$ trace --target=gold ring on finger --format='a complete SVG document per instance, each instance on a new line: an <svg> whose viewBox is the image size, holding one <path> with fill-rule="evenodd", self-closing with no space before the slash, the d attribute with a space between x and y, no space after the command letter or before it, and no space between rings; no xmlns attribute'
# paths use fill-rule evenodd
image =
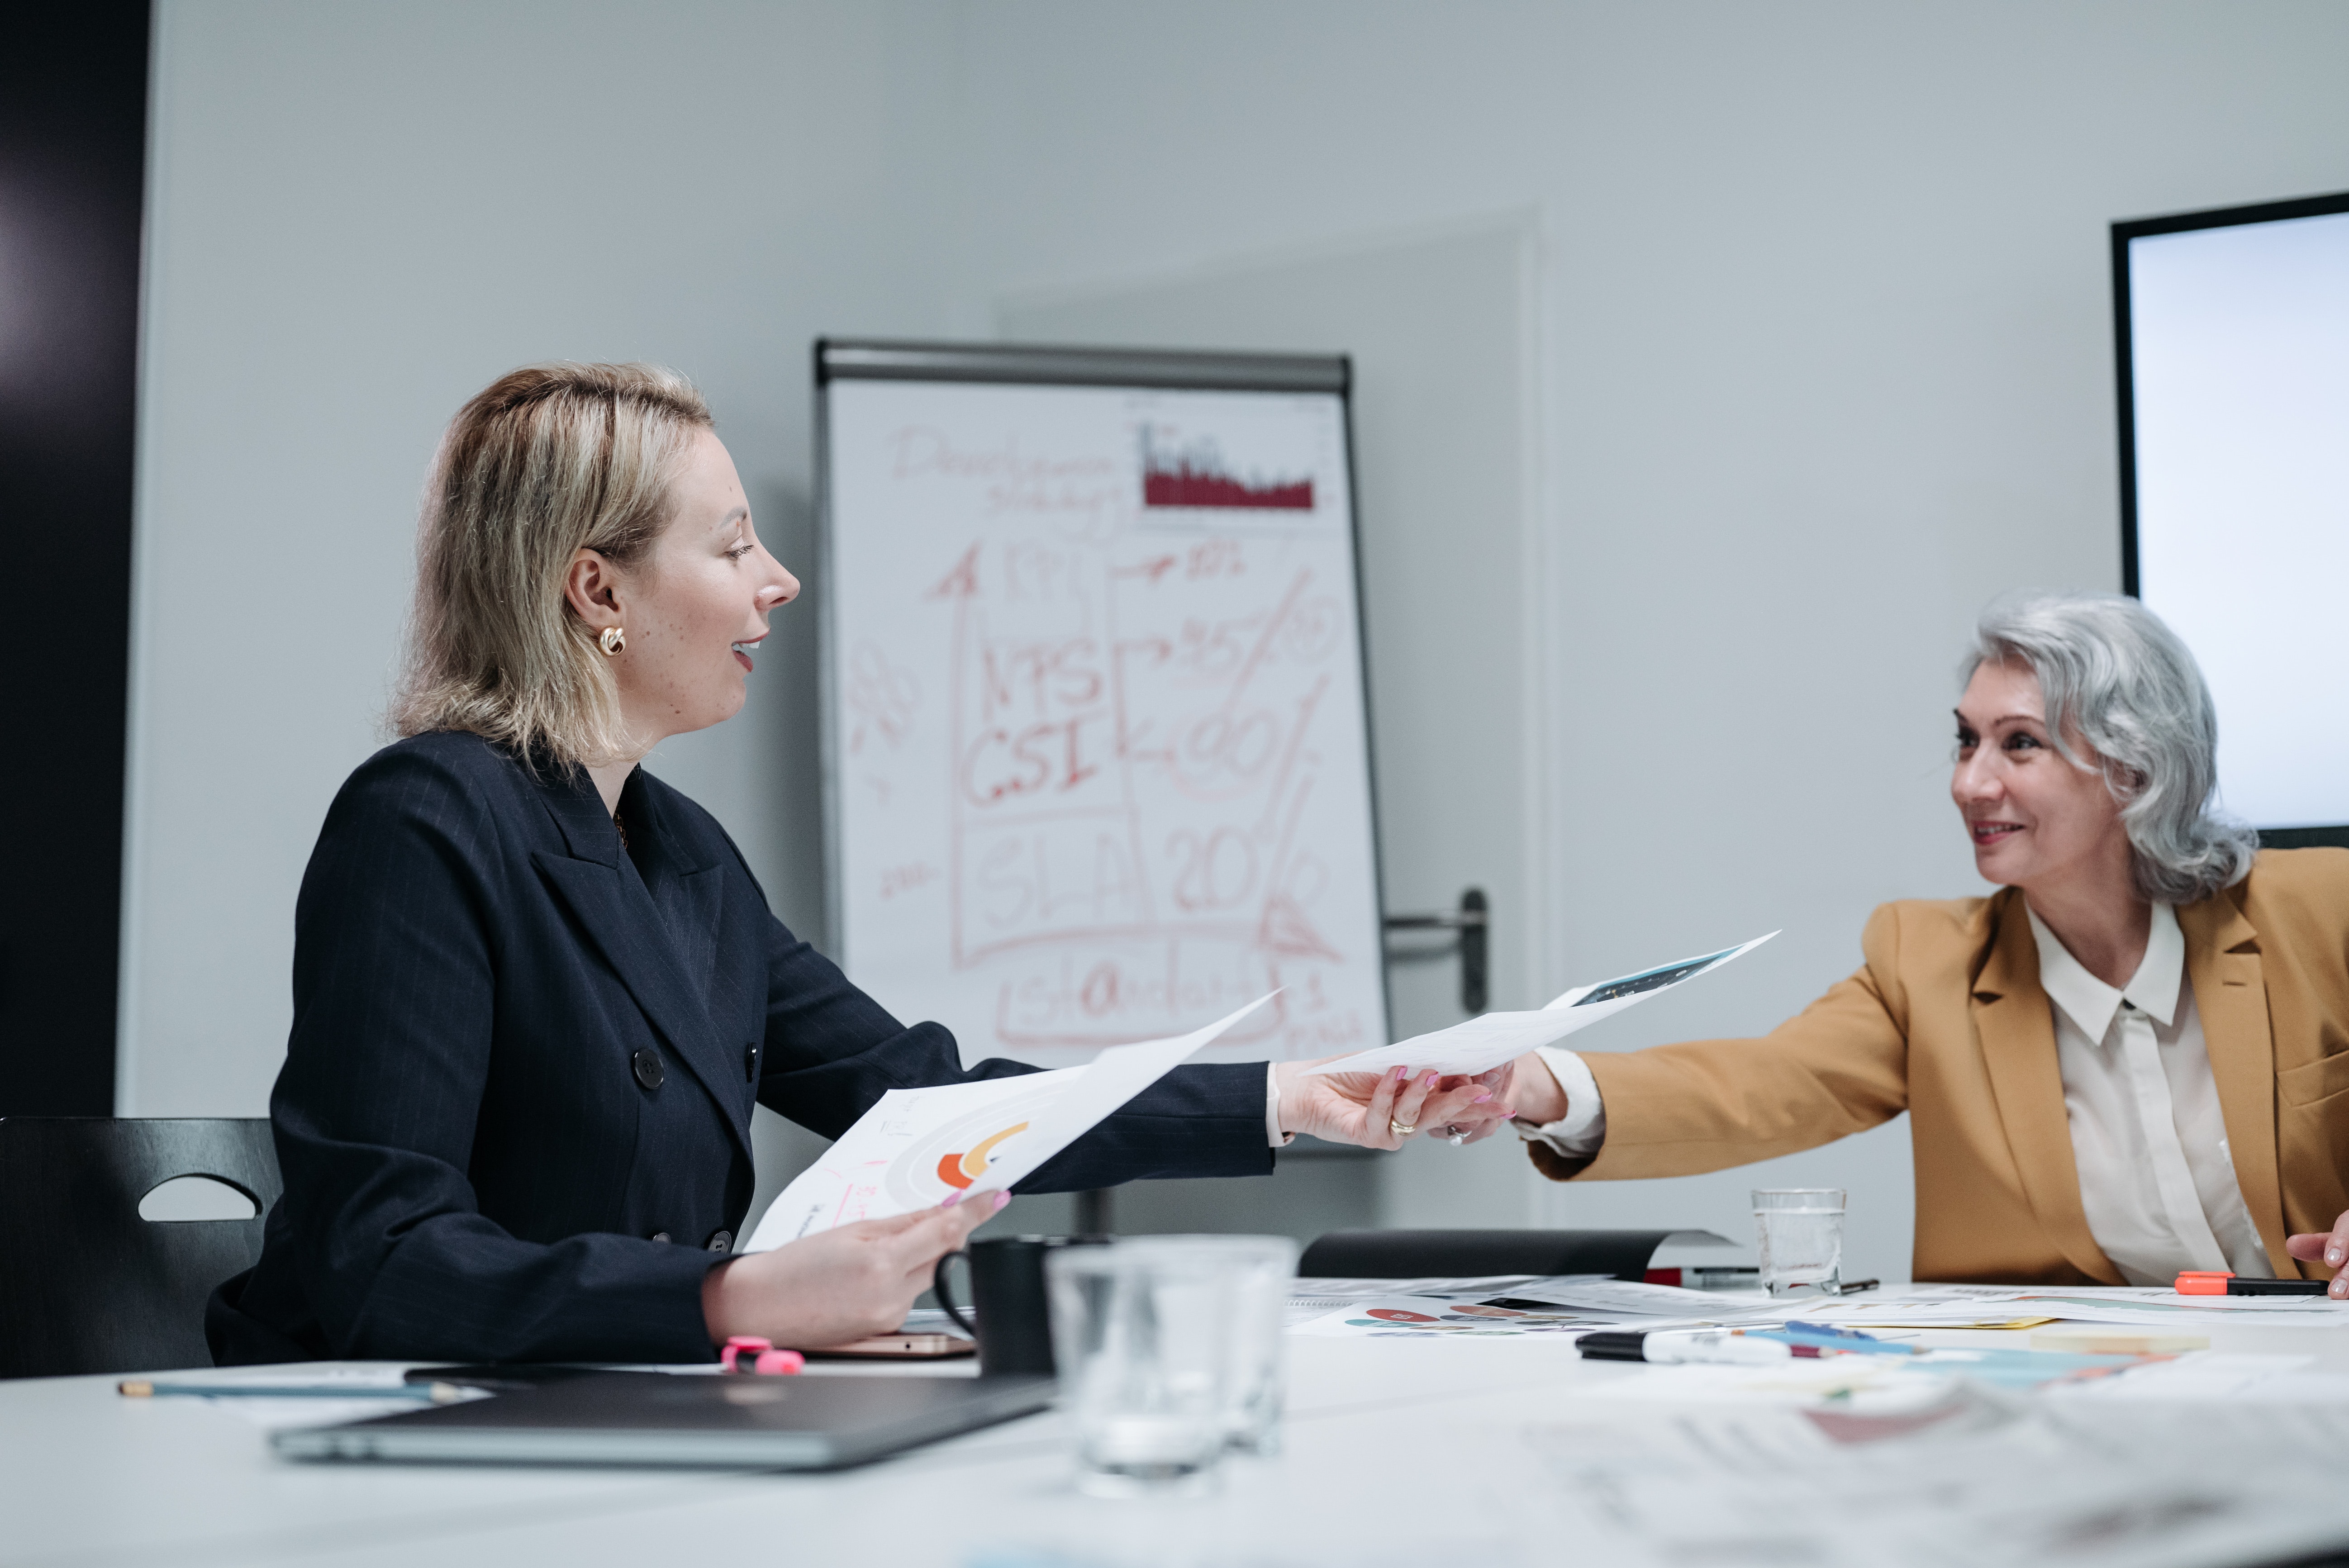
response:
<svg viewBox="0 0 2349 1568"><path fill-rule="evenodd" d="M1417 1130L1415 1124L1406 1124L1398 1119L1390 1118L1390 1130L1396 1137L1406 1138L1414 1135Z"/></svg>

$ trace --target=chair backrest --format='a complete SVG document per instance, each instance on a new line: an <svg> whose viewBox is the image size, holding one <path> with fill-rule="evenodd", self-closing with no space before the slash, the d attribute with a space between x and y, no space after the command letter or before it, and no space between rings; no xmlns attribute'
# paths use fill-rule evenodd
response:
<svg viewBox="0 0 2349 1568"><path fill-rule="evenodd" d="M1666 1231L1527 1230L1350 1230L1329 1233L1313 1243L1301 1258L1299 1272L1304 1277L1405 1278L1429 1276L1603 1274L1640 1281L1657 1247L1669 1237L1687 1233Z"/></svg>
<svg viewBox="0 0 2349 1568"><path fill-rule="evenodd" d="M203 1332L204 1304L212 1288L258 1260L264 1218L283 1190L267 1119L134 1119L12 1117L0 1119L0 1377L170 1369L212 1365ZM148 1221L139 1212L142 1197L168 1180L191 1175L212 1178L252 1197L259 1213L246 1220Z"/></svg>

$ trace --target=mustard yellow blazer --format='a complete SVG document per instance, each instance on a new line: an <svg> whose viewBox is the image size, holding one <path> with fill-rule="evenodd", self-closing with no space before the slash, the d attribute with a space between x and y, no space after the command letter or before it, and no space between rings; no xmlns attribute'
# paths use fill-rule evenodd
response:
<svg viewBox="0 0 2349 1568"><path fill-rule="evenodd" d="M1985 899L1895 902L1876 909L1863 934L1864 966L1793 1019L1759 1039L1717 1039L1586 1057L1607 1110L1606 1141L1596 1158L1570 1161L1540 1143L1527 1144L1536 1165L1555 1180L1633 1179L1700 1173L1817 1146L1910 1113L1917 1200L1913 1277L1925 1281L2081 1284L2125 1283L2092 1237L2080 1198L2049 1002L2021 895L2011 887ZM2287 1233L2330 1231L2349 1204L2349 850L2262 851L2243 882L2176 912L2241 1194L2279 1276L2330 1277L2286 1255Z"/></svg>

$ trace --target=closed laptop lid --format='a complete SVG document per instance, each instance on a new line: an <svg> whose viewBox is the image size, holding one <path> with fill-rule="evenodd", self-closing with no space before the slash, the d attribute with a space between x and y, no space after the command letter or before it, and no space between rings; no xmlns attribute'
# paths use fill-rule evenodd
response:
<svg viewBox="0 0 2349 1568"><path fill-rule="evenodd" d="M331 1427L277 1432L271 1440L277 1452L295 1459L450 1462L820 1469L852 1464L1045 1408L1054 1397L1054 1379L1043 1377L792 1377L605 1372L563 1378L534 1388Z"/></svg>

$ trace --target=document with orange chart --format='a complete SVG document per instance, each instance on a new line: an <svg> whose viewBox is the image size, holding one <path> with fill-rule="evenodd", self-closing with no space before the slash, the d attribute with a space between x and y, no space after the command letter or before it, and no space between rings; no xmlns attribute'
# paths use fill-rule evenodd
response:
<svg viewBox="0 0 2349 1568"><path fill-rule="evenodd" d="M1268 995L1187 1035L1104 1049L1088 1066L962 1084L888 1092L771 1203L740 1252L759 1252L855 1221L893 1216L937 1205L957 1192L981 1187L1004 1190L1039 1168L1160 1078L1272 998Z"/></svg>

